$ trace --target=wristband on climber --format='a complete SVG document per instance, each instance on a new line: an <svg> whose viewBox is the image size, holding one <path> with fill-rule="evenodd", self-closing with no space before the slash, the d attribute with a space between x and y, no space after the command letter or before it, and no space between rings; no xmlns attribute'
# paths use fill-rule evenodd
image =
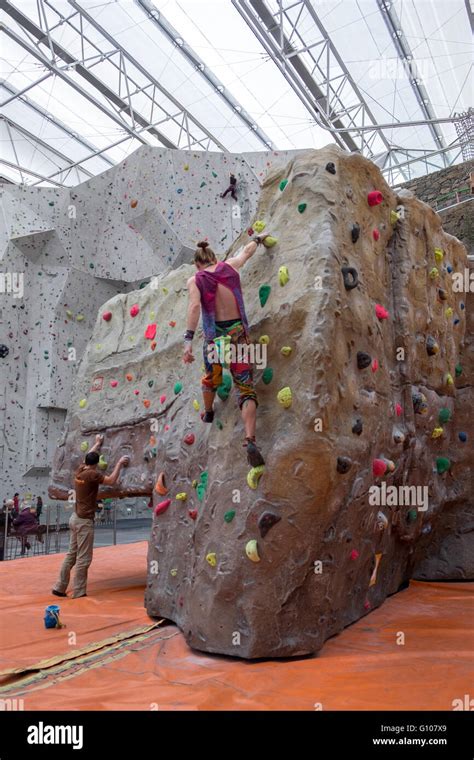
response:
<svg viewBox="0 0 474 760"><path fill-rule="evenodd" d="M183 336L186 343L187 342L192 342L195 332L194 330L187 329Z"/></svg>
<svg viewBox="0 0 474 760"><path fill-rule="evenodd" d="M253 238L253 242L256 242L258 247L262 242L260 236L256 236Z"/></svg>

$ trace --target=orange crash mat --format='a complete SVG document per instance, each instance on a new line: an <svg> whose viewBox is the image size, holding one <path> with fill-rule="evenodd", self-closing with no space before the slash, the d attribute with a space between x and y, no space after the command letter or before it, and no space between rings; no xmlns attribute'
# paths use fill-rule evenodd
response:
<svg viewBox="0 0 474 760"><path fill-rule="evenodd" d="M143 609L146 543L98 549L94 555L87 598L79 600L59 600L65 630L44 630L42 615L44 606L52 601L48 591L62 557L56 556L2 563L2 657L23 667L25 671L3 676L0 697L23 699L25 710L327 710L453 710L453 702L472 692L473 613L474 583L411 583L409 588L393 596L381 606L327 642L319 654L304 658L254 662L191 651L176 626L150 620ZM65 644L66 631L79 633L76 647Z"/></svg>

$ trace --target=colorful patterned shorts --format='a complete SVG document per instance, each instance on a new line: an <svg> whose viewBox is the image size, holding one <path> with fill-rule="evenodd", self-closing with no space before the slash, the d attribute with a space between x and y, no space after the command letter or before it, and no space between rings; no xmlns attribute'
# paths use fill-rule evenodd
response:
<svg viewBox="0 0 474 760"><path fill-rule="evenodd" d="M241 408L246 400L253 400L258 405L256 392L254 388L252 367L250 363L231 362L229 366L234 384L239 407ZM222 382L223 378L223 364L210 361L208 352L210 346L216 345L215 341L204 341L203 351L205 372L201 382L203 392L215 392ZM228 343L233 346L249 344L242 322L238 320L216 321L216 339L229 337Z"/></svg>

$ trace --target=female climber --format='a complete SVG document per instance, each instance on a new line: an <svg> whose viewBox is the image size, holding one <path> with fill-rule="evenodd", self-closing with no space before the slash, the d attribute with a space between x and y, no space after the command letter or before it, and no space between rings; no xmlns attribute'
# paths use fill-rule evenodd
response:
<svg viewBox="0 0 474 760"><path fill-rule="evenodd" d="M204 340L203 352L205 372L201 381L205 411L202 415L203 422L212 423L214 416L213 406L215 394L223 379L223 365L215 362L216 353L213 358L211 348L215 348L214 340L227 338L236 353L238 344L249 344L249 330L238 271L253 255L264 238L256 236L239 254L225 261L217 261L215 254L207 242L199 242L193 259L198 272L187 281L188 295L187 327L184 337L184 349L183 362L193 363L192 342L202 309ZM264 459L256 444L256 411L258 403L253 381L252 367L250 363L230 361L230 368L245 429L245 444L248 462L253 467L264 465Z"/></svg>

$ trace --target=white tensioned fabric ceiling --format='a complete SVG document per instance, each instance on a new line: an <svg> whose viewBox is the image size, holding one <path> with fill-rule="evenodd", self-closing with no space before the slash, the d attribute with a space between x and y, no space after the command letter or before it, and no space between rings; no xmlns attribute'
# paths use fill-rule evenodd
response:
<svg viewBox="0 0 474 760"><path fill-rule="evenodd" d="M0 0L1 23L0 124L1 133L0 174L3 180L31 185L74 185L111 167L143 144L184 149L238 152L310 148L335 142L350 150L359 150L379 164L391 184L465 160L472 155L472 0L154 0Z"/></svg>

